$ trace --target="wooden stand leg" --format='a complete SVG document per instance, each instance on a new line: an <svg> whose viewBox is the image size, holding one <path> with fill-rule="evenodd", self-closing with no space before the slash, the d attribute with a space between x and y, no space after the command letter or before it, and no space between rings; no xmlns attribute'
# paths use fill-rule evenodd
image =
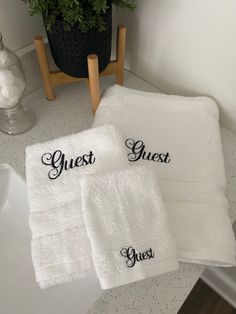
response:
<svg viewBox="0 0 236 314"><path fill-rule="evenodd" d="M117 62L116 79L116 83L120 85L123 85L124 77L124 69L125 55L125 51L126 33L126 28L124 25L120 25L118 26L117 39Z"/></svg>
<svg viewBox="0 0 236 314"><path fill-rule="evenodd" d="M124 77L125 48L126 34L126 27L123 25L119 25L117 35L117 43L116 60L111 61L103 72L99 73L98 61L98 57L95 55L89 55L87 59L88 59L88 68L89 76L88 80L90 91L92 103L93 112L95 113L99 104L100 100L100 88L99 77L104 76L115 75L117 84L123 85ZM50 101L55 99L54 87L83 80L83 78L79 78L70 76L66 74L59 70L57 71L50 71L49 66L48 59L46 53L45 47L42 36L35 36L34 39L40 69L44 85L46 97Z"/></svg>
<svg viewBox="0 0 236 314"><path fill-rule="evenodd" d="M36 48L37 55L41 73L44 84L45 92L47 99L51 101L55 99L55 96L53 87L50 76L50 73L48 61L44 44L42 36L36 36L35 38L34 36L34 41Z"/></svg>
<svg viewBox="0 0 236 314"><path fill-rule="evenodd" d="M89 55L87 59L88 60L88 64L89 82L90 92L92 104L93 113L95 113L100 102L100 89L99 74L98 59L97 55Z"/></svg>

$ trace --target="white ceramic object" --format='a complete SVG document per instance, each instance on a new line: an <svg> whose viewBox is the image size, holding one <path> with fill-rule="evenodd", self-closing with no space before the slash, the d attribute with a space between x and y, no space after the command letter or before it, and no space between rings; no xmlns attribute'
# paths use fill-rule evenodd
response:
<svg viewBox="0 0 236 314"><path fill-rule="evenodd" d="M41 290L35 280L34 271L32 266L30 245L31 235L28 223L28 207L26 193L26 186L24 181L13 169L6 165L0 165L0 313L13 314L84 314L101 295L102 291L96 278L79 280L74 282L53 287L45 290Z"/></svg>

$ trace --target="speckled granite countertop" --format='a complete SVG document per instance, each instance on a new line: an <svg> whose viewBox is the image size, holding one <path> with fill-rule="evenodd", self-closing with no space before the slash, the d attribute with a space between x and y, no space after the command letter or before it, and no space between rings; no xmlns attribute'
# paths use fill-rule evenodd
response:
<svg viewBox="0 0 236 314"><path fill-rule="evenodd" d="M19 136L10 136L0 133L0 163L8 163L18 172L24 177L25 146L44 141L65 135L81 131L90 127L93 119L89 96L86 83L82 82L61 87L57 91L57 99L53 102L48 102L45 98L41 80L38 71L35 53L33 52L26 55L22 58L27 80L27 89L24 97L22 101L23 105L30 108L35 112L37 119L37 123L33 129L27 133ZM172 314L177 313L179 309L204 270L203 266L191 264L182 263L179 271L142 281L126 286L117 288L104 292L103 296L95 303L89 314L143 314L156 313ZM222 136L226 165L226 169L228 184L228 195L232 219L236 219L236 135L225 129L222 129ZM159 91L144 81L128 72L126 72L126 77L125 86L148 91ZM113 78L102 78L101 85L103 89L114 83Z"/></svg>

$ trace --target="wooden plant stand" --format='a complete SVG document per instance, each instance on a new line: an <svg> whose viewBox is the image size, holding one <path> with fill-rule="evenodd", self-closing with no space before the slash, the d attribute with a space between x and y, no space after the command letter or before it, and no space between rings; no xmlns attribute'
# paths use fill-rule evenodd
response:
<svg viewBox="0 0 236 314"><path fill-rule="evenodd" d="M49 66L48 60L45 47L42 36L35 36L34 39L39 65L44 85L46 97L50 102L56 98L54 89L58 86L83 80L87 80L89 84L90 91L93 111L95 113L100 101L100 91L99 76L104 76L115 75L117 84L123 85L124 73L125 48L126 34L126 28L123 24L118 26L117 35L116 60L111 61L103 72L99 73L98 63L98 59L97 55L89 55L87 59L88 59L88 68L89 78L78 78L70 76L66 74L61 71L50 71Z"/></svg>

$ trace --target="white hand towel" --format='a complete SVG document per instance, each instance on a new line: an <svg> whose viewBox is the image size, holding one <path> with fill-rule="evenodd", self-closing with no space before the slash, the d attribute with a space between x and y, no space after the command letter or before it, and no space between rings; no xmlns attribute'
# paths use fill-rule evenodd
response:
<svg viewBox="0 0 236 314"><path fill-rule="evenodd" d="M129 89L116 85L106 91L96 114L93 126L109 123L113 124L121 130L131 165L140 164L147 164L152 165L157 174L170 221L171 228L177 243L180 260L189 262L227 266L235 265L235 240L230 219L228 213L228 204L225 195L226 184L219 125L218 120L219 116L218 109L214 101L206 97L191 97L171 96L162 94L145 92Z"/></svg>
<svg viewBox="0 0 236 314"><path fill-rule="evenodd" d="M126 284L153 276L176 270L178 268L177 255L175 243L169 230L166 211L163 204L155 174L147 167L138 166L100 175L95 175L83 176L80 181L81 187L81 196L84 218L91 245L94 265L102 289L107 289Z"/></svg>
<svg viewBox="0 0 236 314"><path fill-rule="evenodd" d="M30 212L29 220L32 233L32 257L36 278L41 288L45 288L60 283L87 276L94 273L94 269L91 254L91 250L82 214L79 181L80 175L85 174L98 173L109 170L126 167L128 163L125 149L120 134L111 126L105 126L94 129L88 130L81 133L67 136L44 143L31 146L26 148L26 170L28 197Z"/></svg>

